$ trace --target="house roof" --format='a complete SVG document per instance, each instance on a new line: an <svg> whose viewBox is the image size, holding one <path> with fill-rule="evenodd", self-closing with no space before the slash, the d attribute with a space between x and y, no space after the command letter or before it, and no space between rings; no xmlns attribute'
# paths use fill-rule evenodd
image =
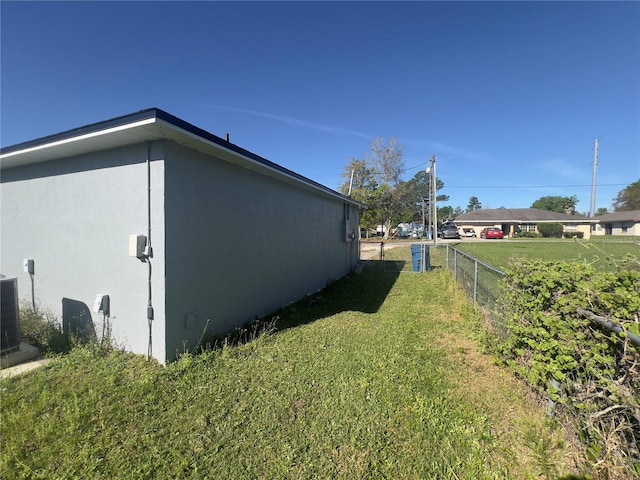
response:
<svg viewBox="0 0 640 480"><path fill-rule="evenodd" d="M166 112L156 107L66 131L0 149L0 170L41 162L54 161L58 159L103 150L157 140L170 140L189 148L264 174L316 191L338 198L362 208L360 203L340 193L227 141Z"/></svg>
<svg viewBox="0 0 640 480"><path fill-rule="evenodd" d="M640 223L640 210L634 210L630 211L625 211L617 212L596 217L594 219L601 223L625 222L628 221Z"/></svg>
<svg viewBox="0 0 640 480"><path fill-rule="evenodd" d="M454 223L458 224L465 223L471 224L494 223L548 223L552 222L567 223L595 223L594 219L564 214L538 209L529 208L527 209L480 209L455 218Z"/></svg>

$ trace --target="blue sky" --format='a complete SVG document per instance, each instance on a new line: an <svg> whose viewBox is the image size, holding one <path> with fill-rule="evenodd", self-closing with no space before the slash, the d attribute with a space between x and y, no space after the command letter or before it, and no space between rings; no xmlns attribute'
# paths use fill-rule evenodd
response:
<svg viewBox="0 0 640 480"><path fill-rule="evenodd" d="M594 140L600 138L597 207L609 207L617 192L640 178L640 2L55 2L0 2L1 32L0 136L3 147L155 106L223 138L228 132L233 143L335 189L350 158L366 157L371 138L396 136L405 147L406 179L423 169L432 154L438 157L437 171L453 206L466 207L471 196L478 197L484 208L522 208L547 195L578 196L578 212L589 212Z"/></svg>

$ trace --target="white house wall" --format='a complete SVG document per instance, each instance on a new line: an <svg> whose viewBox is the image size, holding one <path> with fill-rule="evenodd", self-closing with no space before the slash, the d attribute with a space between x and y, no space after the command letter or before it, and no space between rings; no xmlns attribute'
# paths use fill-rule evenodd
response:
<svg viewBox="0 0 640 480"><path fill-rule="evenodd" d="M146 316L148 285L148 265L128 256L128 235L147 233L147 150L145 144L136 146L2 170L1 201L1 220L2 234L0 272L8 277L18 277L20 298L24 301L31 302L30 274L23 272L22 259L33 259L35 263L34 287L38 307L50 311L60 318L62 314L62 298L69 298L91 310L97 294L108 294L110 298L111 322L115 342L136 353L147 353L148 326ZM152 282L156 317L153 328L154 346L153 355L161 360L165 358L163 309L164 301L164 283L163 254L164 248L163 197L164 170L163 161L151 162L153 243L155 254ZM91 313L97 336L102 334L102 314Z"/></svg>
<svg viewBox="0 0 640 480"><path fill-rule="evenodd" d="M640 223L636 223L632 221L627 221L625 222L603 222L596 224L592 234L597 236L604 235L635 236L640 236ZM610 233L607 233L607 227L610 227Z"/></svg>
<svg viewBox="0 0 640 480"><path fill-rule="evenodd" d="M347 242L345 237L344 202L340 199L306 189L187 149L168 142L165 149L166 213L166 278L167 354L193 348L206 327L210 334L220 335L326 286L329 282L350 272L358 260L357 234L355 241ZM350 225L357 233L358 221L356 208L349 206Z"/></svg>

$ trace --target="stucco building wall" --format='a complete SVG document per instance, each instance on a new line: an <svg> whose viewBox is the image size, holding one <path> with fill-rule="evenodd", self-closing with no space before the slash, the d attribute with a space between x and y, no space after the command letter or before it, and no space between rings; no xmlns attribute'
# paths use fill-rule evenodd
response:
<svg viewBox="0 0 640 480"><path fill-rule="evenodd" d="M346 231L358 232L358 210L354 204L288 177L256 167L251 169L163 140L142 144L3 169L1 195L1 274L19 279L20 300L31 303L31 281L28 273L23 272L22 259L35 260L34 286L37 306L58 316L87 315L98 338L104 329L103 314L91 311L97 294L109 294L112 337L118 345L142 355L149 352L147 310L149 287L149 264L128 255L128 239L131 234L148 235L148 193L151 200L151 288L154 317L152 324L152 356L163 362L195 347L205 328L218 336L326 286L329 282L351 272L358 261L358 238L347 242Z"/></svg>
<svg viewBox="0 0 640 480"><path fill-rule="evenodd" d="M21 301L31 301L31 280L21 265L24 259L35 260L35 296L38 308L50 311L67 325L80 322L100 337L104 329L103 314L92 311L97 294L110 295L110 326L114 343L136 353L149 354L164 363L185 350L192 350L205 331L218 336L326 286L329 282L351 272L358 262L359 203L156 108L143 111L1 149L0 154L2 172L0 274L18 279ZM129 256L129 236L141 235L149 238L153 251L152 258ZM152 307L153 319L149 333L149 301Z"/></svg>
<svg viewBox="0 0 640 480"><path fill-rule="evenodd" d="M171 143L165 143L166 217L166 332L168 355L177 350L193 348L206 327L210 334L220 335L324 287L329 282L350 272L358 261L357 238L347 243L345 235L345 211L354 232L358 227L358 213L352 204L346 207L341 199L309 189L299 182L242 167Z"/></svg>
<svg viewBox="0 0 640 480"><path fill-rule="evenodd" d="M68 298L78 311L66 315L90 314L96 334L101 335L103 327L103 315L91 311L97 294L108 294L110 298L111 324L114 338L119 345L138 353L147 353L148 327L146 317L148 270L139 260L128 256L128 238L130 234L147 234L147 148L143 144L1 170L1 213L2 234L0 272L7 277L18 278L20 300L31 304L31 282L29 274L23 271L22 259L33 259L35 264L34 287L37 308L46 309L62 319L62 298ZM154 262L162 266L152 272L155 305L164 305L164 245L163 196L164 170L163 161L151 161L153 238L155 255ZM156 308L156 319L154 323L154 356L164 358L163 308Z"/></svg>

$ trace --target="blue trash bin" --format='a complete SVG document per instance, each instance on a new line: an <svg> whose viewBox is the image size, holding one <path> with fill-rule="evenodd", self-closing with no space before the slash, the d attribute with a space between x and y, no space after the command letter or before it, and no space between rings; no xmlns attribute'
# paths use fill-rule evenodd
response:
<svg viewBox="0 0 640 480"><path fill-rule="evenodd" d="M430 258L429 245L423 244L412 244L411 249L413 269L414 272L420 272L430 270ZM423 259L423 252L424 254L424 271L422 266Z"/></svg>
<svg viewBox="0 0 640 480"><path fill-rule="evenodd" d="M420 271L421 263L421 245L419 244L412 244L411 247L413 270L414 272L418 272Z"/></svg>

